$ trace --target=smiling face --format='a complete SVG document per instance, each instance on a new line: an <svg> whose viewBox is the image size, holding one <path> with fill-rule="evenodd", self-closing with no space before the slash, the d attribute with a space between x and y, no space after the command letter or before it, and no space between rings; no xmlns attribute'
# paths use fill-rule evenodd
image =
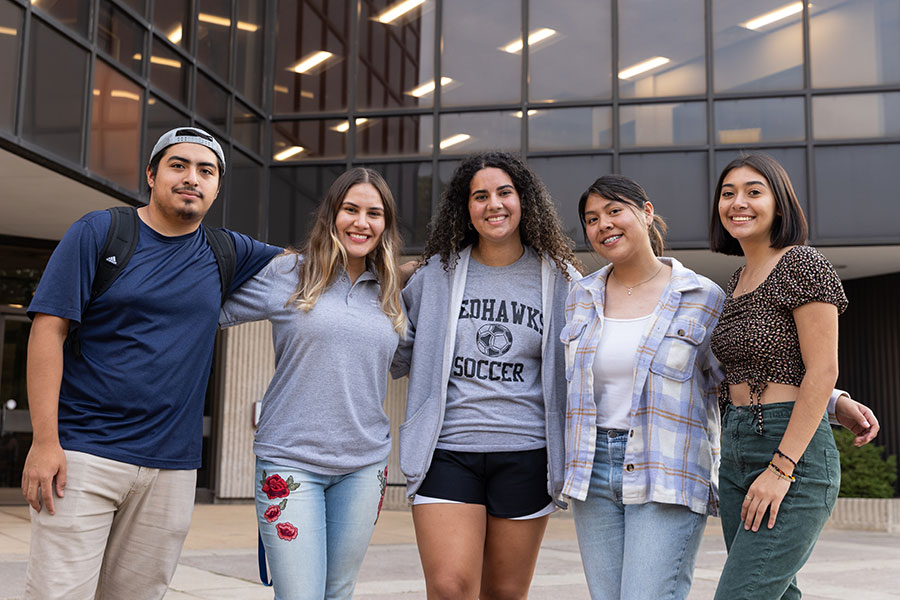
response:
<svg viewBox="0 0 900 600"><path fill-rule="evenodd" d="M500 246L513 245L521 246L519 227L521 219L521 205L519 196L509 175L500 168L486 167L475 174L470 183L470 193L468 201L469 218L478 235L478 243Z"/></svg>
<svg viewBox="0 0 900 600"><path fill-rule="evenodd" d="M182 222L197 222L203 218L217 196L220 177L216 155L210 148L193 143L179 143L166 148L155 172L148 165L147 172L147 181L151 189L150 202L164 218Z"/></svg>
<svg viewBox="0 0 900 600"><path fill-rule="evenodd" d="M761 243L770 244L771 232L776 216L776 202L769 183L764 176L751 167L743 166L731 170L724 178L718 200L718 210L721 221L726 231L743 245L747 243Z"/></svg>
<svg viewBox="0 0 900 600"><path fill-rule="evenodd" d="M351 265L364 266L366 256L377 248L382 234L385 228L385 208L378 190L370 183L360 183L350 187L339 207L335 220L335 227L338 237L346 252Z"/></svg>
<svg viewBox="0 0 900 600"><path fill-rule="evenodd" d="M649 227L653 220L653 208L651 202L644 202L643 210L624 202L608 199L592 192L588 197L584 208L585 231L593 249L603 258L615 264L622 263L635 258L645 258L654 256L649 234Z"/></svg>

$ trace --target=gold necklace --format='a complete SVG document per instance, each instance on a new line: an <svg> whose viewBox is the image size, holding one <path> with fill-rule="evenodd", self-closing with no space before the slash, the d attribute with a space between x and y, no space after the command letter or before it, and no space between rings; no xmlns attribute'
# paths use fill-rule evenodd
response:
<svg viewBox="0 0 900 600"><path fill-rule="evenodd" d="M664 265L660 263L660 265L656 272L649 278L641 282L629 287L623 283L616 277L614 269L613 270L612 275L621 286L626 289L628 296L631 296L634 288L644 284L650 281L656 277L662 269Z"/></svg>

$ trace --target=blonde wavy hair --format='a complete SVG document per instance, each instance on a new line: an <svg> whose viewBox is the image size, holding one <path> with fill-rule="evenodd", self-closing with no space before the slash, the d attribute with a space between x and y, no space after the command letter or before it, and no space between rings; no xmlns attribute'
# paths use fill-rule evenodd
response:
<svg viewBox="0 0 900 600"><path fill-rule="evenodd" d="M298 249L288 249L293 253L302 255L303 259L298 266L298 286L285 306L294 303L298 309L308 312L313 308L321 295L334 281L340 264L346 270L348 263L347 253L339 238L335 224L337 215L348 192L355 185L367 183L375 187L381 198L384 209L385 227L376 247L366 258L374 269L381 287L380 301L383 312L391 319L394 329L403 336L406 332L406 321L401 306L400 291L402 287L398 271L399 251L402 245L397 218L396 204L387 184L379 173L370 169L358 167L346 171L337 178L316 210L312 229L304 244Z"/></svg>

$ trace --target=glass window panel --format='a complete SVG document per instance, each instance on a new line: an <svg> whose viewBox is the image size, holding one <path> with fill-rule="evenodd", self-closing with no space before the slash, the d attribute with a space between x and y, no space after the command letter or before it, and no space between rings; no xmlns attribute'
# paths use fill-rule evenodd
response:
<svg viewBox="0 0 900 600"><path fill-rule="evenodd" d="M521 53L522 49L521 0L493 0L487 3L480 0L455 0L443 4L442 24L441 87L441 104L445 106L502 103L519 103L521 96ZM534 30L528 36L536 43L551 43L552 37L537 42L535 36L538 32Z"/></svg>
<svg viewBox="0 0 900 600"><path fill-rule="evenodd" d="M898 240L897 224L900 220L900 202L886 200L885 190L895 190L897 167L900 163L900 144L884 144L883 145L819 147L815 149L816 204L814 230L819 238L842 239L852 243L882 237Z"/></svg>
<svg viewBox="0 0 900 600"><path fill-rule="evenodd" d="M413 107L426 107L432 105L434 84L433 67L434 63L435 1L429 0L400 15L394 8L401 8L399 0L364 0L361 4L359 27L358 106L362 108Z"/></svg>
<svg viewBox="0 0 900 600"><path fill-rule="evenodd" d="M707 142L706 127L706 104L699 102L689 103L669 103L642 105L624 105L620 107L619 120L620 146L625 147L640 147L703 144Z"/></svg>
<svg viewBox="0 0 900 600"><path fill-rule="evenodd" d="M299 247L304 241L313 222L314 211L338 176L344 171L343 165L327 165L321 166L282 168L274 168L270 169L271 179L267 242L274 245Z"/></svg>
<svg viewBox="0 0 900 600"><path fill-rule="evenodd" d="M805 213L809 215L808 200L808 192L806 182L807 165L805 148L765 148L763 149L754 149L753 152L767 154L779 162L788 174L797 197ZM730 161L747 152L736 149L719 151L715 155L716 167L715 180L717 180L722 170ZM714 187L710 190L710 196L714 191Z"/></svg>
<svg viewBox="0 0 900 600"><path fill-rule="evenodd" d="M655 208L656 213L663 217L668 226L667 245L684 247L707 246L710 203L710 193L707 186L708 178L707 154L699 152L624 154L620 157L621 173L635 180L644 188Z"/></svg>
<svg viewBox="0 0 900 600"><path fill-rule="evenodd" d="M317 111L344 110L347 105L347 58L349 32L347 14L344 8L344 2L326 2L321 9L308 2L279 2L276 23L276 38L274 88L274 110L276 114Z"/></svg>
<svg viewBox="0 0 900 600"><path fill-rule="evenodd" d="M151 56L150 75L151 83L174 99L186 105L188 96L189 82L189 66L181 56L169 48L157 38L154 38Z"/></svg>
<svg viewBox="0 0 900 600"><path fill-rule="evenodd" d="M150 159L150 153L156 142L163 133L175 128L190 125L190 118L178 111L159 98L151 95L147 100L146 117L146 132L144 140L144 149L142 165L148 164ZM143 180L143 170L142 168L141 187L145 187Z"/></svg>
<svg viewBox="0 0 900 600"><path fill-rule="evenodd" d="M553 198L563 222L566 233L575 241L579 250L590 247L585 243L578 214L578 204L581 196L591 183L599 177L612 172L612 157L608 155L582 156L539 158L529 158L528 163L541 178Z"/></svg>
<svg viewBox="0 0 900 600"><path fill-rule="evenodd" d="M557 0L553 2L529 0L529 21L532 30L550 29L556 33L529 48L529 100L534 101L559 101L610 98L612 89L611 30L611 15L610 0Z"/></svg>
<svg viewBox="0 0 900 600"><path fill-rule="evenodd" d="M813 97L812 101L814 138L819 139L837 139L900 136L900 91L890 93L880 93Z"/></svg>
<svg viewBox="0 0 900 600"><path fill-rule="evenodd" d="M30 34L23 130L24 138L56 153L75 163L81 163L84 122L85 95L87 88L87 53L38 19L33 19Z"/></svg>
<svg viewBox="0 0 900 600"><path fill-rule="evenodd" d="M155 0L153 4L153 26L156 31L171 42L187 50L191 49L190 38L190 0Z"/></svg>
<svg viewBox="0 0 900 600"><path fill-rule="evenodd" d="M118 63L139 76L142 75L144 36L144 29L124 12L107 0L100 3L98 23L97 47L104 51Z"/></svg>
<svg viewBox="0 0 900 600"><path fill-rule="evenodd" d="M337 130L338 126L346 122L341 120L307 120L305 121L289 121L273 123L273 159L278 162L291 162L300 161L311 158L337 158L346 156L346 134Z"/></svg>
<svg viewBox="0 0 900 600"><path fill-rule="evenodd" d="M433 150L433 116L415 116L356 118L357 144L357 155L362 156L411 155L430 154ZM337 131L346 131L349 121L344 121L338 127Z"/></svg>
<svg viewBox="0 0 900 600"><path fill-rule="evenodd" d="M900 82L900 2L893 0L818 0L810 6L810 55L812 87L831 87L887 84Z"/></svg>
<svg viewBox="0 0 900 600"><path fill-rule="evenodd" d="M410 253L421 251L424 247L428 232L428 225L431 218L432 194L432 167L430 162L412 163L381 163L368 166L381 173L390 188L398 208L401 234L404 244L404 252Z"/></svg>
<svg viewBox="0 0 900 600"><path fill-rule="evenodd" d="M717 136L717 144L741 144L782 141L801 141L805 139L805 115L803 97L787 98L755 99L715 102L715 109Z"/></svg>
<svg viewBox="0 0 900 600"><path fill-rule="evenodd" d="M800 2L786 5L791 10L784 10L786 0L759 0L752 2L737 0L714 0L713 8L714 36L714 88L718 92L766 91L784 89L798 89L803 87L802 6Z"/></svg>
<svg viewBox="0 0 900 600"><path fill-rule="evenodd" d="M260 212L261 204L259 199L265 197L262 192L263 166L241 152L236 150L232 154L232 160L228 167L229 177L228 184L222 192L227 191L227 196L221 193L217 201L224 205L225 217L225 227L245 234L255 238L259 237Z"/></svg>
<svg viewBox="0 0 900 600"><path fill-rule="evenodd" d="M611 129L612 111L610 107L598 107L594 108L532 109L527 111L529 132L529 150L599 149L611 147L612 139ZM521 111L514 111L517 117L521 115Z"/></svg>
<svg viewBox="0 0 900 600"><path fill-rule="evenodd" d="M198 0L197 27L197 57L200 63L207 67L225 81L230 81L229 59L231 47L231 0Z"/></svg>
<svg viewBox="0 0 900 600"><path fill-rule="evenodd" d="M497 112L488 112L441 114L440 119L440 154L466 154L472 152L495 149L519 152L521 144L521 119L516 117L512 111L501 111Z"/></svg>
<svg viewBox="0 0 900 600"><path fill-rule="evenodd" d="M8 2L1 2L0 7L0 129L12 132L14 128L16 100L19 87L18 65L22 38L22 28L23 10Z"/></svg>
<svg viewBox="0 0 900 600"><path fill-rule="evenodd" d="M146 14L146 0L120 0L120 2L130 7L141 16L144 17Z"/></svg>
<svg viewBox="0 0 900 600"><path fill-rule="evenodd" d="M90 0L31 0L32 7L41 10L55 18L60 23L85 38L88 37L90 18Z"/></svg>
<svg viewBox="0 0 900 600"><path fill-rule="evenodd" d="M89 165L91 171L130 190L137 190L140 165L140 129L143 89L100 60L95 61Z"/></svg>
<svg viewBox="0 0 900 600"><path fill-rule="evenodd" d="M242 102L236 99L235 104L232 134L235 141L240 143L257 153L261 153L261 149L263 125L263 119L249 107Z"/></svg>
<svg viewBox="0 0 900 600"><path fill-rule="evenodd" d="M196 113L224 133L227 129L228 109L230 94L206 75L198 72L196 94Z"/></svg>
<svg viewBox="0 0 900 600"><path fill-rule="evenodd" d="M703 94L706 90L705 52L704 47L704 0L669 0L665 2L654 0L619 0L619 53L618 80L621 98L655 97L696 94Z"/></svg>
<svg viewBox="0 0 900 600"><path fill-rule="evenodd" d="M237 0L237 24L235 58L235 89L256 106L262 106L262 78L264 70L265 6L262 0Z"/></svg>

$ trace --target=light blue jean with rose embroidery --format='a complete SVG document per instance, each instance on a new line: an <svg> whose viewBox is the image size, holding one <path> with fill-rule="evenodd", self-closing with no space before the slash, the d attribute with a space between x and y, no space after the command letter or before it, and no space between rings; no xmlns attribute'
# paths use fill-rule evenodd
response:
<svg viewBox="0 0 900 600"><path fill-rule="evenodd" d="M276 600L334 600L351 599L359 571L379 513L386 484L387 459L345 475L322 475L290 467L282 467L258 458L256 462L255 496L259 526L273 582Z"/></svg>

